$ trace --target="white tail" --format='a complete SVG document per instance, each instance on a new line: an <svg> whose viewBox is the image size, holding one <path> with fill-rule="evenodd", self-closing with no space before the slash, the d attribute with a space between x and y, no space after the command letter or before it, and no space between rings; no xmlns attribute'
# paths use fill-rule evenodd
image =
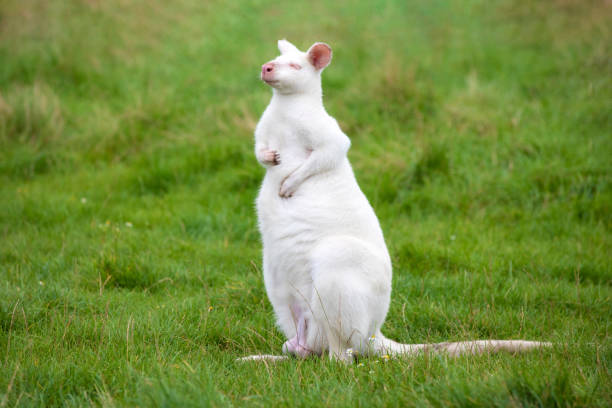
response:
<svg viewBox="0 0 612 408"><path fill-rule="evenodd" d="M553 343L545 342L518 340L478 340L458 342L449 342L422 344L405 344L399 343L385 337L379 332L377 336L372 337L368 348L370 354L377 355L399 356L404 355L414 355L431 352L445 354L451 357L457 357L461 355L471 355L487 353L493 353L501 351L512 353L518 353L545 347L551 347ZM291 358L287 355L263 355L261 354L238 358L237 361L269 361L274 362Z"/></svg>
<svg viewBox="0 0 612 408"><path fill-rule="evenodd" d="M251 361L269 361L273 362L281 360L289 359L291 357L287 355L277 355L263 354L259 354L257 355L253 355L236 359L236 361L240 362Z"/></svg>
<svg viewBox="0 0 612 408"><path fill-rule="evenodd" d="M413 355L419 353L426 352L445 353L453 357L465 354L477 354L504 351L512 353L517 353L543 347L549 347L553 344L547 342L543 342L519 340L478 340L458 342L448 342L425 344L402 344L389 339L380 334L371 339L371 346L374 354L385 355Z"/></svg>

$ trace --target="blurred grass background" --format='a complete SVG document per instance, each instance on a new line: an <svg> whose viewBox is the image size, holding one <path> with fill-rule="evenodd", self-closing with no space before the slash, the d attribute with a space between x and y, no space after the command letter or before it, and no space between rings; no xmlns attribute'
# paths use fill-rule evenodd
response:
<svg viewBox="0 0 612 408"><path fill-rule="evenodd" d="M0 406L100 405L105 406L354 405L445 406L609 406L612 402L610 321L612 228L612 4L608 1L565 0L304 2L233 1L3 0L0 11ZM379 216L394 263L394 291L385 334L406 343L487 338L524 338L557 342L555 349L521 356L497 355L449 359L430 356L387 362L371 359L351 367L337 366L326 359L237 366L234 358L253 353L278 353L283 340L276 328L260 274L260 246L253 204L263 172L252 155L253 129L272 92L258 80L259 66L277 55L276 40L285 37L303 49L320 40L334 47L334 59L323 78L326 106L352 140L351 160L361 186Z"/></svg>

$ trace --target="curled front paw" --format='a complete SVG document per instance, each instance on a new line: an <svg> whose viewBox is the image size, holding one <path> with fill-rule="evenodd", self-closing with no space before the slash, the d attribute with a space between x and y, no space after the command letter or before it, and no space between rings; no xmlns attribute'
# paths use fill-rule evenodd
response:
<svg viewBox="0 0 612 408"><path fill-rule="evenodd" d="M297 181L294 177L288 176L290 177L285 178L283 182L281 184L279 192L279 196L283 197L284 198L288 198L292 196L295 192L297 188Z"/></svg>
<svg viewBox="0 0 612 408"><path fill-rule="evenodd" d="M273 150L264 150L262 153L262 162L268 165L279 165L281 161L280 160L280 155L277 151Z"/></svg>

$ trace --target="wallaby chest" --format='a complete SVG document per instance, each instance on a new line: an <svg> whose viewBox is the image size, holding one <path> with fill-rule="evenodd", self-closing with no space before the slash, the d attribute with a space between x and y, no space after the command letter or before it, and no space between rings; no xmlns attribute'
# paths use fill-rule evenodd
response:
<svg viewBox="0 0 612 408"><path fill-rule="evenodd" d="M279 152L281 157L281 165L295 165L300 163L308 157L309 153L312 149L312 142L316 131L313 123L303 116L298 114L285 113L281 113L274 111L266 111L257 127L256 137L265 138L270 149Z"/></svg>

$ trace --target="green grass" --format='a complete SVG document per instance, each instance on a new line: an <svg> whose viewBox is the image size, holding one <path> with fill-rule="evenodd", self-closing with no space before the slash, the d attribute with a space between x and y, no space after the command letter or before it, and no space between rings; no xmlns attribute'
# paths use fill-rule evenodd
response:
<svg viewBox="0 0 612 408"><path fill-rule="evenodd" d="M274 406L610 406L612 402L612 232L612 7L609 2L572 0L520 1L303 2L299 4L259 1L4 1L0 10L0 406L226 406L233 405ZM263 172L252 155L254 126L271 93L257 78L260 65L277 55L275 40L285 37L303 49L321 39L334 47L334 60L323 76L326 106L352 140L350 158L361 186L379 216L394 263L394 291L384 334L407 343L485 338L519 338L553 341L555 348L519 356L489 355L451 359L438 355L383 361L373 358L347 368L326 359L240 365L233 359L252 353L279 353L282 342L262 283L260 246L253 203Z"/></svg>

